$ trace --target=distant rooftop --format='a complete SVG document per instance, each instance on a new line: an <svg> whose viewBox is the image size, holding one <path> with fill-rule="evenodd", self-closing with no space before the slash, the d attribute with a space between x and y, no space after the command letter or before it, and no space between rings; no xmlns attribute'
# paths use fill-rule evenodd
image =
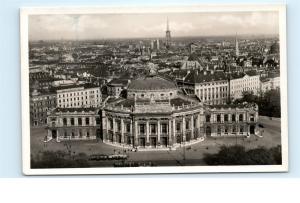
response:
<svg viewBox="0 0 300 203"><path fill-rule="evenodd" d="M191 83L198 83L209 82L214 81L227 80L226 76L225 76L224 72L216 71L210 72L212 71L206 71L194 70L190 72L185 79L184 82Z"/></svg>
<svg viewBox="0 0 300 203"><path fill-rule="evenodd" d="M171 89L175 89L177 88L174 82L172 82L159 76L149 76L140 78L134 80L129 84L128 89L129 90L156 90Z"/></svg>
<svg viewBox="0 0 300 203"><path fill-rule="evenodd" d="M91 88L95 88L99 87L99 86L89 83L85 84L81 84L79 85L77 84L73 85L63 86L56 87L56 90L65 90L70 89L83 87L85 89Z"/></svg>

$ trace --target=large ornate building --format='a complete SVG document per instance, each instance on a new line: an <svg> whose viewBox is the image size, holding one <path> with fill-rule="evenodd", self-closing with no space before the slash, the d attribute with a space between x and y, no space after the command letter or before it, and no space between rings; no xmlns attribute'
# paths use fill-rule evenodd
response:
<svg viewBox="0 0 300 203"><path fill-rule="evenodd" d="M47 128L48 132L46 139L47 141L52 139L56 139L56 141L67 140L93 140L100 136L101 132L101 125L100 118L99 113L98 115L99 110L95 108L57 108L48 112L48 119L47 117L48 124Z"/></svg>
<svg viewBox="0 0 300 203"><path fill-rule="evenodd" d="M177 87L173 81L167 80L159 76L152 74L152 75L134 80L128 86L126 98L120 97L108 97L103 103L102 108L92 109L57 109L48 114L48 135L47 140L54 138L58 140L95 139L100 139L105 143L117 146L127 147L148 148L160 149L175 148L183 144L187 145L202 141L207 137L222 136L249 136L256 133L256 125L258 117L258 113L257 105L249 104L243 104L232 106L225 105L211 106L205 105L198 97L186 95Z"/></svg>
<svg viewBox="0 0 300 203"><path fill-rule="evenodd" d="M181 88L182 88L188 93L186 94L196 95L204 104L215 105L224 104L228 101L229 97L229 83L224 72L211 70L212 71L202 70L204 71L197 70L193 70L195 71L190 71L189 73L184 79L181 83Z"/></svg>
<svg viewBox="0 0 300 203"><path fill-rule="evenodd" d="M199 98L185 95L177 87L173 82L164 79L158 76L150 76L132 81L128 88L127 98L115 99L107 100L101 113L102 118L103 136L103 141L110 144L131 146L145 148L152 148L175 147L184 144L192 144L198 141L203 141L205 137L216 136L249 136L256 133L256 125L258 117L258 110L257 105L251 104L243 104L232 106L225 105L213 106L207 106L203 104Z"/></svg>

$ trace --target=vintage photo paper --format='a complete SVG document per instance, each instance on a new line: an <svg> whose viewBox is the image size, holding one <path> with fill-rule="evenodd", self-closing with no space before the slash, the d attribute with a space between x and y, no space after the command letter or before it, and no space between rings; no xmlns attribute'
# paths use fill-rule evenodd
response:
<svg viewBox="0 0 300 203"><path fill-rule="evenodd" d="M20 8L22 117L23 172L27 175L76 174L120 174L230 172L288 172L287 74L286 51L286 5L232 5L169 6L153 7L88 7Z"/></svg>

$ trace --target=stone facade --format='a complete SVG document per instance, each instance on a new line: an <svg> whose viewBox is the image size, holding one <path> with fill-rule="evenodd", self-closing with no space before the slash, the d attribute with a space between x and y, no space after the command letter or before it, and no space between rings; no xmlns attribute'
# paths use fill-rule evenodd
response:
<svg viewBox="0 0 300 203"><path fill-rule="evenodd" d="M255 104L248 104L246 105L241 105L233 107L228 106L220 107L221 106L215 107L210 107L205 110L204 130L206 137L213 137L226 136L224 137L233 136L248 136L252 135L257 134L258 110L258 106Z"/></svg>
<svg viewBox="0 0 300 203"><path fill-rule="evenodd" d="M56 139L56 141L67 140L93 140L97 138L97 136L101 136L100 128L101 124L100 117L98 113L98 109L91 108L81 109L60 109L58 108L48 113L47 123L48 123L47 129L48 131L47 140Z"/></svg>

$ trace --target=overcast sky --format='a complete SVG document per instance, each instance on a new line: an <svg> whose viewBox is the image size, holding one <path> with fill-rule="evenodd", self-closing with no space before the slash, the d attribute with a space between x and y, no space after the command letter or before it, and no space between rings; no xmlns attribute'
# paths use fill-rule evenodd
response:
<svg viewBox="0 0 300 203"><path fill-rule="evenodd" d="M156 37L159 38L165 36L166 25L167 17L169 20L170 28L172 37L181 36L212 36L235 35L236 31L240 35L248 34L253 35L258 35L262 34L266 35L279 33L279 18L277 12L243 12L235 13L231 12L229 13L179 13L157 14L111 14L77 15L33 15L29 17L29 40L36 40L69 39L93 39L116 38Z"/></svg>

